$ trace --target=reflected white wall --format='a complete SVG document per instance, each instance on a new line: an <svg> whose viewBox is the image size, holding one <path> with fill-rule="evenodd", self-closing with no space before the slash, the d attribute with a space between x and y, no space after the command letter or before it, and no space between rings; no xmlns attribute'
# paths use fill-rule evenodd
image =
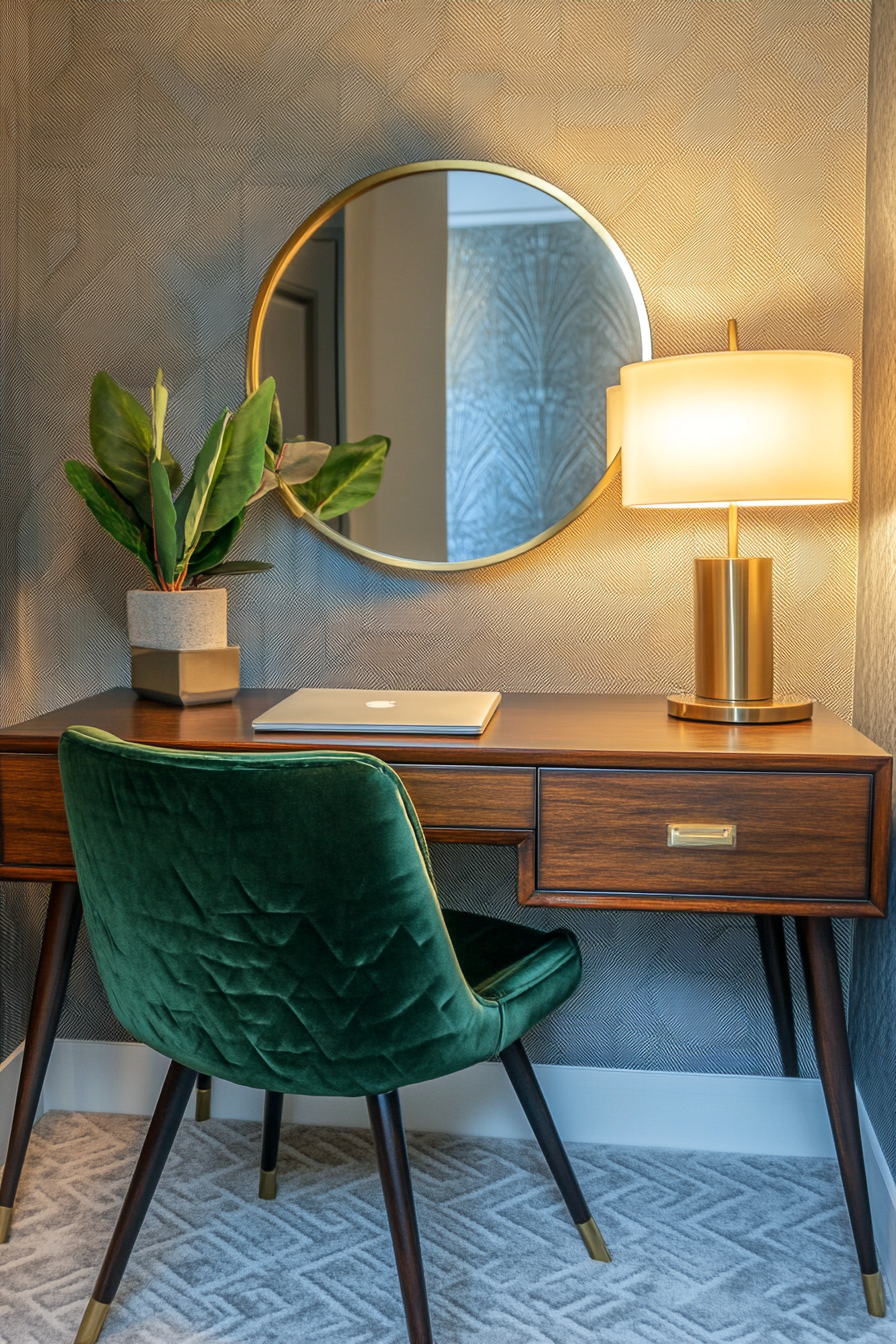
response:
<svg viewBox="0 0 896 1344"><path fill-rule="evenodd" d="M448 239L446 174L432 173L398 179L345 205L345 313L346 425L348 441L355 442L373 433L389 435L392 443L379 492L371 502L349 514L350 538L376 550L426 560L446 560L446 296Z"/></svg>

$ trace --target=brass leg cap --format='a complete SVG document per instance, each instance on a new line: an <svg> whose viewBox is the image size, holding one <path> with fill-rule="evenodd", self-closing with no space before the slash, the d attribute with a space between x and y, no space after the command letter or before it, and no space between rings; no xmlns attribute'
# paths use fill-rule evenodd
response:
<svg viewBox="0 0 896 1344"><path fill-rule="evenodd" d="M196 1089L196 1100L195 1119L199 1122L203 1122L210 1119L211 1094L211 1089Z"/></svg>
<svg viewBox="0 0 896 1344"><path fill-rule="evenodd" d="M74 1344L96 1344L111 1307L111 1303L101 1303L91 1298L85 1311L75 1339Z"/></svg>
<svg viewBox="0 0 896 1344"><path fill-rule="evenodd" d="M259 1186L259 1198L267 1200L272 1200L276 1198L277 1190L277 1168L270 1170L260 1169Z"/></svg>
<svg viewBox="0 0 896 1344"><path fill-rule="evenodd" d="M873 1274L862 1275L864 1289L868 1313L875 1317L886 1317L886 1304L882 1277L879 1271Z"/></svg>
<svg viewBox="0 0 896 1344"><path fill-rule="evenodd" d="M610 1263L612 1259L599 1229L592 1216L587 1222L575 1225L587 1249L590 1256L593 1260Z"/></svg>
<svg viewBox="0 0 896 1344"><path fill-rule="evenodd" d="M13 1206L8 1207L0 1207L0 1244L6 1243L9 1238L9 1234L13 1213Z"/></svg>

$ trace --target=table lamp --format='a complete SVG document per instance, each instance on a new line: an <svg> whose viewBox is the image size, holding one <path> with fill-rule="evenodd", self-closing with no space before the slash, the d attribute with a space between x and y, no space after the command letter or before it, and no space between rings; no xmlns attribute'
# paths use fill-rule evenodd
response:
<svg viewBox="0 0 896 1344"><path fill-rule="evenodd" d="M772 602L772 559L738 557L738 507L745 505L828 504L851 500L853 455L852 360L841 354L812 351L738 351L736 322L729 322L729 350L658 359L622 367L614 421L622 447L623 505L630 507L728 507L728 556L695 559L695 637L696 695L668 697L668 712L675 717L740 724L785 722L812 717L812 699L774 699L773 691Z"/></svg>

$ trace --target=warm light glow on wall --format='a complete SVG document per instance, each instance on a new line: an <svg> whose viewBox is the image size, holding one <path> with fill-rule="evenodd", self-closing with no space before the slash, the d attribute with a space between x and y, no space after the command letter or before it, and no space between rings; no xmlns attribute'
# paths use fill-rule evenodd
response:
<svg viewBox="0 0 896 1344"><path fill-rule="evenodd" d="M826 503L849 501L852 496L853 455L852 360L840 354L810 351L726 351L661 359L629 365L621 369L621 440L624 444L623 505L641 507L724 506L730 504ZM609 453L609 394L608 390L608 457Z"/></svg>
<svg viewBox="0 0 896 1344"><path fill-rule="evenodd" d="M621 448L622 412L622 390L619 384L606 389L606 460L607 466L617 456Z"/></svg>

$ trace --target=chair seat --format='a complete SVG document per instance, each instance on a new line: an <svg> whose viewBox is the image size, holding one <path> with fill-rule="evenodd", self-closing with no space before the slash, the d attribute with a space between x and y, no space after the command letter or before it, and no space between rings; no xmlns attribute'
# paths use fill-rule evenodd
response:
<svg viewBox="0 0 896 1344"><path fill-rule="evenodd" d="M576 938L568 930L541 931L479 914L443 909L443 916L464 977L478 998L499 1006L503 1018L499 1051L518 1039L565 1001L576 988L581 977L581 958Z"/></svg>

